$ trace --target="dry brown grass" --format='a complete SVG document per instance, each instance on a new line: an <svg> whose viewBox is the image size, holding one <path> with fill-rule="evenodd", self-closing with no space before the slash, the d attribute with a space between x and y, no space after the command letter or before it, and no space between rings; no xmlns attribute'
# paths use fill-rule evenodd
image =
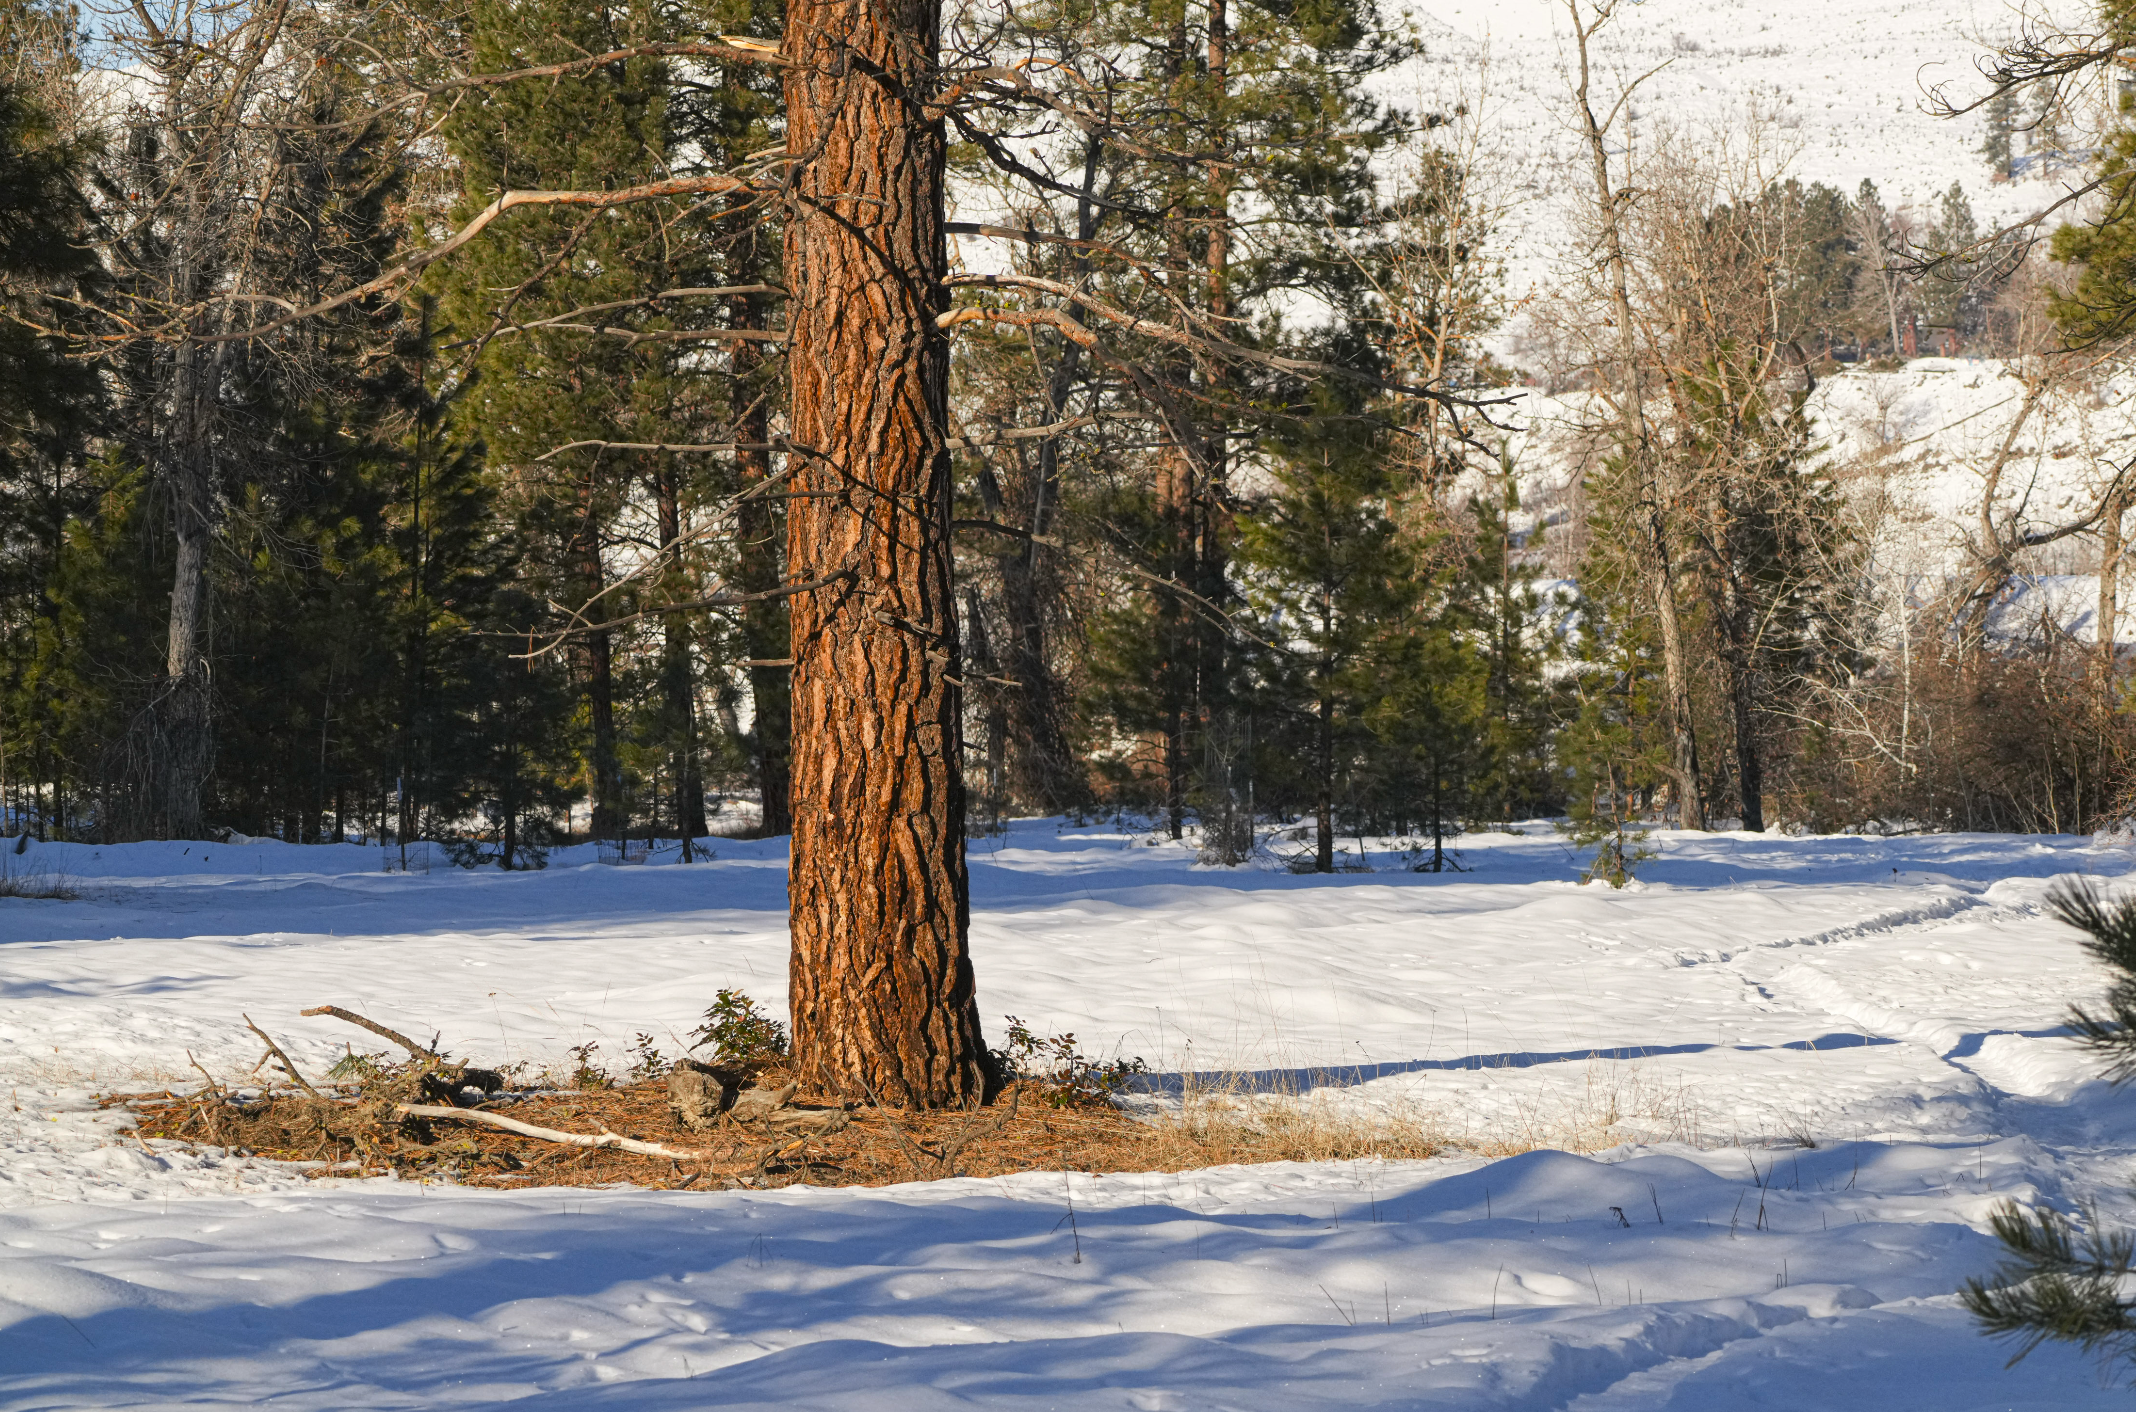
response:
<svg viewBox="0 0 2136 1412"><path fill-rule="evenodd" d="M577 1133L611 1132L702 1154L701 1161L674 1161L603 1148L576 1148L472 1126L393 1119L384 1101L340 1094L324 1102L286 1089L242 1099L166 1091L108 1097L135 1114L141 1137L172 1139L306 1165L313 1175L400 1174L488 1187L630 1184L656 1188L880 1185L948 1176L994 1176L1027 1171L1170 1172L1234 1163L1438 1156L1450 1146L1424 1122L1361 1117L1326 1103L1200 1101L1142 1119L1106 1104L1057 1107L1035 1098L971 1112L913 1113L855 1108L842 1132L782 1142L739 1124L700 1134L686 1132L671 1118L663 1083L647 1082L600 1089L509 1094L484 1106L536 1125Z"/></svg>
<svg viewBox="0 0 2136 1412"><path fill-rule="evenodd" d="M608 1149L579 1148L446 1121L402 1120L391 1113L405 1083L374 1084L369 1094L345 1085L323 1101L286 1087L243 1097L171 1090L106 1098L136 1114L140 1135L224 1148L306 1166L311 1175L399 1174L494 1188L628 1184L651 1188L766 1188L795 1184L872 1186L950 1176L993 1176L1032 1171L1176 1172L1229 1164L1508 1155L1540 1148L1590 1152L1629 1140L1700 1141L1700 1113L1684 1086L1653 1082L1634 1066L1597 1061L1588 1066L1583 1086L1513 1103L1511 1113L1484 1124L1407 1102L1376 1108L1352 1101L1339 1088L1274 1093L1239 1078L1195 1081L1167 1099L1139 1098L1129 1112L1104 1103L1055 1106L1048 1091L1031 1084L1017 1100L974 1112L911 1113L854 1107L842 1132L782 1142L748 1126L729 1124L704 1134L687 1132L672 1118L663 1081L502 1094L482 1106L540 1126L578 1133L611 1132L701 1154L697 1160L674 1161Z"/></svg>

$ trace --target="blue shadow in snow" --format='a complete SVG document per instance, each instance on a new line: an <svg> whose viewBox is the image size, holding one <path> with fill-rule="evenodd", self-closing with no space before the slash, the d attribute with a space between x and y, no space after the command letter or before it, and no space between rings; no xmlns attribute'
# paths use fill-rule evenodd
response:
<svg viewBox="0 0 2136 1412"><path fill-rule="evenodd" d="M1252 1092L1291 1092L1320 1087L1342 1088L1409 1073L1454 1070L1523 1069L1547 1064L1593 1060L1633 1060L1725 1050L1744 1052L1776 1050L1825 1051L1900 1044L1898 1039L1851 1032L1835 1032L1814 1038L1773 1045L1722 1045L1706 1043L1614 1047L1552 1052L1507 1052L1438 1060L1416 1060L1238 1072L1201 1071L1146 1074L1136 1081L1136 1091L1173 1094L1182 1093L1190 1079L1200 1088L1242 1086Z"/></svg>

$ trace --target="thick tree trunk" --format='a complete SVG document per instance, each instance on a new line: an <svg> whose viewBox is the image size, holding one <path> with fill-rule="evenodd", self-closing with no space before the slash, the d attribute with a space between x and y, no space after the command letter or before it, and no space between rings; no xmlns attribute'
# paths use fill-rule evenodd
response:
<svg viewBox="0 0 2136 1412"><path fill-rule="evenodd" d="M761 803L760 835L781 836L792 831L790 674L786 666L758 665L749 668L754 720L751 734ZM780 501L759 495L743 501L738 516L740 551L737 580L745 592L761 593L778 587L782 567L781 534L786 524ZM768 441L769 414L759 386L761 357L757 344L739 343L734 354L735 396L747 409L737 424L737 467L743 488L761 486L771 474L770 455L760 448ZM790 654L791 639L787 604L779 600L759 600L743 608L743 638L752 662L776 662ZM736 301L735 316L739 327L768 328L768 301L753 294Z"/></svg>
<svg viewBox="0 0 2136 1412"><path fill-rule="evenodd" d="M793 487L788 536L788 577L803 583L838 574L837 582L791 597L794 821L791 872L791 999L796 1067L803 1082L825 1093L925 1108L979 1103L993 1077L980 1026L969 954L956 611L952 585L946 343L936 318L947 309L943 128L913 110L927 100L939 47L939 0L797 0L786 13L788 149L799 157L786 236Z"/></svg>

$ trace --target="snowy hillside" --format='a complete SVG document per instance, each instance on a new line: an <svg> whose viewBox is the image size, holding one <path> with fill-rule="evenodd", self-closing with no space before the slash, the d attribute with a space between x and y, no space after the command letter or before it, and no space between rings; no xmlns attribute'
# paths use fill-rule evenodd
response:
<svg viewBox="0 0 2136 1412"><path fill-rule="evenodd" d="M1627 80L1653 70L1634 105L1635 129L1650 137L1663 128L1740 134L1754 113L1771 118L1787 174L1836 186L1851 195L1864 178L1875 181L1889 206L1926 210L1955 181L1962 182L1982 223L2005 221L2045 206L2060 189L2059 175L2040 166L2015 183L1997 183L1980 149L1986 130L1979 114L1945 121L1923 111L1927 86L1949 81L1954 94L1970 91L1982 40L1999 41L2015 29L2014 12L2000 0L1744 0L1650 0L1621 6L1619 17L1597 40L1598 92L1611 102ZM1546 0L1425 0L1414 8L1427 46L1423 62L1388 85L1389 98L1412 106L1443 105L1476 91L1480 60L1489 55L1486 118L1506 174L1529 198L1514 225L1521 231L1513 263L1516 297L1547 281L1550 267L1567 257L1554 204L1568 194L1561 161L1574 150L1566 124L1567 17L1564 5Z"/></svg>
<svg viewBox="0 0 2136 1412"><path fill-rule="evenodd" d="M570 1044L681 1032L720 985L784 1005L783 859L774 845L721 843L717 862L615 869L561 851L547 873L382 875L375 849L278 845L36 846L9 866L73 885L78 901L0 900L0 1317L0 1408L135 1406L715 1408L1122 1408L1823 1409L2120 1408L2126 1395L2056 1348L2006 1373L1950 1297L1996 1257L1985 1217L2003 1197L2128 1212L2136 1123L2059 1031L2064 1005L2098 990L2100 973L2038 902L2055 874L2128 872L2132 856L2078 839L1951 835L1894 839L1670 835L1629 891L1574 885L1575 859L1547 828L1461 839L1468 874L1385 872L1317 878L1196 868L1187 849L1112 830L1029 821L974 858L974 946L983 1010L1155 1062L1154 1104L1187 1072L1220 1070L1326 1102L1431 1121L1456 1145L1445 1159L1224 1168L1173 1175L1031 1175L860 1190L474 1192L388 1181L307 1183L289 1169L133 1139L89 1098L101 1086L182 1079L191 1053L220 1076L241 1076L259 1056L239 1011L269 1025L307 1066L339 1054L348 1030L295 1012L329 1001L442 1033L463 1054L562 1062Z"/></svg>

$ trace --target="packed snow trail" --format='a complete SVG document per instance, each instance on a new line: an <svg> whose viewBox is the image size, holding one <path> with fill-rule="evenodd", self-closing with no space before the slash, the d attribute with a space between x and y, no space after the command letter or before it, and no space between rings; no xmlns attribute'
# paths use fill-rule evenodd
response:
<svg viewBox="0 0 2136 1412"><path fill-rule="evenodd" d="M2124 873L2136 856L2078 839L1953 835L1884 839L1667 834L1631 889L1576 886L1576 861L1548 828L1460 839L1466 874L1415 875L1389 850L1355 876L1205 869L1161 838L1029 821L974 857L974 947L983 1011L1154 1063L1146 1105L1170 1104L1193 1075L1428 1121L1481 1150L1608 1142L1603 1152L1223 1168L1169 1176L1060 1175L778 1193L474 1192L385 1181L310 1181L273 1164L139 1143L89 1097L112 1086L252 1067L246 1010L311 1067L344 1053L349 1028L298 1009L347 1004L486 1061L559 1065L587 1041L615 1062L640 1030L674 1054L714 989L735 984L784 1006L783 858L775 845L720 842L717 861L608 869L564 849L545 873L382 874L377 849L277 845L34 846L10 864L68 882L76 901L0 901L0 1327L0 1409L164 1405L941 1408L1968 1408L2121 1406L2087 1363L2050 1348L2007 1374L1950 1295L1996 1259L1985 1218L2004 1197L2122 1210L2136 1155L2136 1103L2110 1095L2058 1026L2068 1001L2098 992L2102 974L2039 903L2057 875Z"/></svg>

